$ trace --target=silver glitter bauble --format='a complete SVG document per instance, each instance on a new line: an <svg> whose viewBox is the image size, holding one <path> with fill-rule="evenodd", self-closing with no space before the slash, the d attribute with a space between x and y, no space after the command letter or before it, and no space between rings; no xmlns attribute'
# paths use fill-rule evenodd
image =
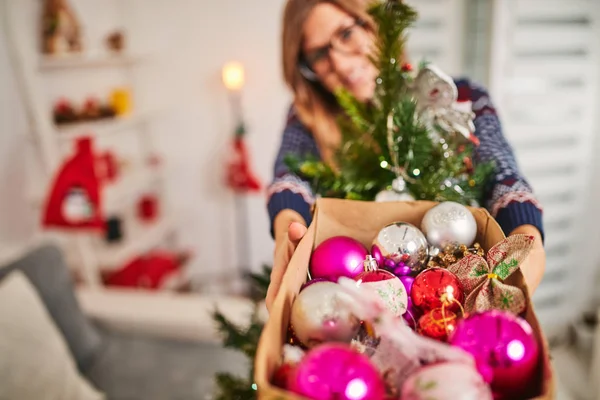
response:
<svg viewBox="0 0 600 400"><path fill-rule="evenodd" d="M292 306L291 315L291 324L295 335L301 343L310 348L322 343L332 341L350 343L360 330L360 321L337 299L342 291L337 283L330 282L317 282L306 287L299 293Z"/></svg>
<svg viewBox="0 0 600 400"><path fill-rule="evenodd" d="M440 249L453 248L462 245L471 246L475 240L477 232L477 225L475 219L470 211L464 206L458 203L447 201L440 204L430 209L425 215L422 221L421 227L431 245Z"/></svg>
<svg viewBox="0 0 600 400"><path fill-rule="evenodd" d="M411 224L403 222L395 222L384 227L378 234L373 242L372 253L380 253L384 258L393 260L395 264L402 263L409 267L413 272L417 272L421 270L425 267L428 256L428 244L426 238L418 228Z"/></svg>

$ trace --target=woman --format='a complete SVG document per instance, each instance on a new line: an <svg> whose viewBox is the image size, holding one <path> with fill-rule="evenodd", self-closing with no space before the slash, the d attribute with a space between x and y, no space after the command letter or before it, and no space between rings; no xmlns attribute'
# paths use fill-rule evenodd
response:
<svg viewBox="0 0 600 400"><path fill-rule="evenodd" d="M288 170L283 160L291 152L302 156L309 154L331 161L334 150L340 143L341 136L334 117L340 110L332 93L342 86L361 101L369 101L374 94L377 71L367 57L373 43L375 27L365 8L365 0L288 0L284 13L283 30L283 68L286 82L293 92L294 100L283 135L281 146L275 164L274 179L268 190L268 206L275 246L274 264L266 304L270 307L278 290L284 272L293 252L311 220L310 208L314 200L310 186ZM503 136L499 119L486 91L466 80L456 80L460 100L470 100L476 117L474 122L480 143L475 153L475 161L495 161L496 167L493 186L486 196L485 206L496 219L507 235L522 233L534 235L536 246L521 268L531 292L537 288L543 276L545 265L543 242L542 213L530 186L520 173L511 148Z"/></svg>

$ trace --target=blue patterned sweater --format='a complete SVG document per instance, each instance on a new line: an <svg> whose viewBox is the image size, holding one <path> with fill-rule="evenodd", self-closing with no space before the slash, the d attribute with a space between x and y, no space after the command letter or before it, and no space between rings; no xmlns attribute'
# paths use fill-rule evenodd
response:
<svg viewBox="0 0 600 400"><path fill-rule="evenodd" d="M529 224L538 228L543 238L542 210L530 186L519 170L513 151L503 134L500 120L486 90L466 79L455 80L459 92L458 101L469 101L475 116L475 136L481 141L474 154L474 162L495 161L495 168L493 182L485 196L484 206L497 221L506 235L520 225ZM320 157L316 143L310 131L299 121L292 108L289 114L274 167L274 178L267 191L268 201L267 206L271 222L271 231L273 235L273 222L277 214L284 209L293 209L301 215L309 225L312 219L311 207L316 199L308 183L289 171L284 161L285 156L290 153L304 156L308 154Z"/></svg>

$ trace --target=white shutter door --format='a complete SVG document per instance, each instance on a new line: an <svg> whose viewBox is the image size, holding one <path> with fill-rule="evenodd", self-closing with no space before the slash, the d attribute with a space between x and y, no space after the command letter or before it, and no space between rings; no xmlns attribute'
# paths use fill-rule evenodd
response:
<svg viewBox="0 0 600 400"><path fill-rule="evenodd" d="M430 61L435 64L448 74L455 75L463 73L465 14L465 0L410 0L406 2L418 12L418 19L415 25L409 32L407 46L408 57L414 65L424 60Z"/></svg>
<svg viewBox="0 0 600 400"><path fill-rule="evenodd" d="M505 134L514 148L522 171L533 187L544 208L544 220L546 235L547 267L544 279L534 298L537 314L549 335L557 334L576 317L584 302L591 297L591 287L585 285L593 275L596 249L584 249L582 245L589 231L584 231L585 223L590 214L586 201L592 179L592 164L598 92L598 10L600 2L593 0L495 0L491 55L490 88L504 125Z"/></svg>

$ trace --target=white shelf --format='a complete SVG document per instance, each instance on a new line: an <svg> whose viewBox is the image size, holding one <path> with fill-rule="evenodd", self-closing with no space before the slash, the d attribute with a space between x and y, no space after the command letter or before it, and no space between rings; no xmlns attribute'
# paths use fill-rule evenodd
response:
<svg viewBox="0 0 600 400"><path fill-rule="evenodd" d="M170 339L191 340L206 343L221 343L221 337L210 315L217 307L233 323L240 326L248 326L254 307L249 299L231 296L215 296L196 294L178 294L167 292L139 290L127 288L118 288L108 287L96 290L80 286L77 290L77 296L83 310L90 317L123 332L151 335ZM268 313L265 306L261 303L260 310L260 318L264 323L268 318Z"/></svg>
<svg viewBox="0 0 600 400"><path fill-rule="evenodd" d="M61 125L56 125L57 134L61 140L70 140L88 135L95 136L111 135L128 129L134 128L147 119L149 114L132 114L134 115L103 119L93 121L79 122Z"/></svg>
<svg viewBox="0 0 600 400"><path fill-rule="evenodd" d="M173 224L171 218L164 217L155 222L149 223L140 223L136 228L124 232L123 242L113 244L104 244L99 247L96 253L100 267L104 271L111 271L122 267L134 258L147 252L160 245L167 236L173 229Z"/></svg>
<svg viewBox="0 0 600 400"><path fill-rule="evenodd" d="M60 55L44 55L40 56L39 66L41 70L54 70L80 68L93 68L109 66L122 66L131 65L141 61L144 57L140 55L134 55L125 53L121 54L103 53L87 53L76 53Z"/></svg>

